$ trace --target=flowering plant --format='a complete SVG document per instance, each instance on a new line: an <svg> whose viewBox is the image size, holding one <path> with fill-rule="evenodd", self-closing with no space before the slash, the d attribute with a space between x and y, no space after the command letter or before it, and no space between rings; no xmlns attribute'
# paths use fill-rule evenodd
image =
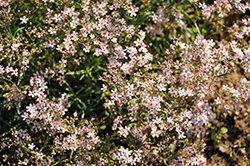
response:
<svg viewBox="0 0 250 166"><path fill-rule="evenodd" d="M1 102L1 156L5 165L135 165L139 164L150 165L203 165L207 162L204 156L205 144L199 138L205 133L205 126L216 119L216 109L223 108L228 111L239 103L248 99L250 82L246 78L241 79L237 88L227 85L223 85L222 92L217 89L218 85L225 75L235 72L237 65L242 67L245 72L249 72L249 51L247 39L249 32L250 20L245 18L231 26L222 20L235 13L244 13L250 10L250 3L235 1L214 1L211 5L193 0L185 2L165 1L154 0L134 2L130 0L101 1L79 0L74 1L62 0L45 0L25 1L8 0L0 2L1 25L0 32L0 47L1 57L0 74ZM228 93L233 95L231 99L225 97ZM222 37L230 31L229 38Z"/></svg>

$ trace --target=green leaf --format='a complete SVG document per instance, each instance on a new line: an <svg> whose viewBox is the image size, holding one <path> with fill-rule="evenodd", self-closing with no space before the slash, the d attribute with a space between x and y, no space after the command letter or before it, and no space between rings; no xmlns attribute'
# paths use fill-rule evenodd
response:
<svg viewBox="0 0 250 166"><path fill-rule="evenodd" d="M210 15L210 16L204 23L200 28L201 32L202 30L202 29L207 27L212 15Z"/></svg>
<svg viewBox="0 0 250 166"><path fill-rule="evenodd" d="M81 75L85 73L85 71L83 70L79 70L81 71L70 71L65 74L67 75Z"/></svg>
<svg viewBox="0 0 250 166"><path fill-rule="evenodd" d="M217 131L217 127L213 126L211 127L212 131L216 132Z"/></svg>
<svg viewBox="0 0 250 166"><path fill-rule="evenodd" d="M212 132L211 139L215 140L216 139L216 135L217 134L213 133Z"/></svg>
<svg viewBox="0 0 250 166"><path fill-rule="evenodd" d="M81 118L83 119L85 117L85 113L86 112L82 111L82 114Z"/></svg>
<svg viewBox="0 0 250 166"><path fill-rule="evenodd" d="M102 125L102 127L101 125L99 129L104 130L105 130L107 126L106 125Z"/></svg>
<svg viewBox="0 0 250 166"><path fill-rule="evenodd" d="M188 37L187 30L186 28L185 31L184 31L186 43L189 43L190 42Z"/></svg>
<svg viewBox="0 0 250 166"><path fill-rule="evenodd" d="M14 38L16 34L19 30L20 31L26 27L20 27L22 28L18 28L14 34L13 36Z"/></svg>
<svg viewBox="0 0 250 166"><path fill-rule="evenodd" d="M87 108L86 104L82 101L80 101L82 100L78 98L74 99L79 102L82 106L81 108L85 110L87 110Z"/></svg>
<svg viewBox="0 0 250 166"><path fill-rule="evenodd" d="M12 38L13 38L12 33L10 27L8 27L9 37Z"/></svg>
<svg viewBox="0 0 250 166"><path fill-rule="evenodd" d="M177 135L177 132L173 131L169 133L168 132L169 136L172 136L170 137L175 136Z"/></svg>
<svg viewBox="0 0 250 166"><path fill-rule="evenodd" d="M105 111L105 115L109 116L109 115L108 111Z"/></svg>
<svg viewBox="0 0 250 166"><path fill-rule="evenodd" d="M231 73L225 73L220 75L217 77L221 77L229 74Z"/></svg>
<svg viewBox="0 0 250 166"><path fill-rule="evenodd" d="M79 80L81 81L84 77L86 75L82 75Z"/></svg>
<svg viewBox="0 0 250 166"><path fill-rule="evenodd" d="M228 129L226 127L222 127L219 131L218 133L220 134L224 134L227 133Z"/></svg>

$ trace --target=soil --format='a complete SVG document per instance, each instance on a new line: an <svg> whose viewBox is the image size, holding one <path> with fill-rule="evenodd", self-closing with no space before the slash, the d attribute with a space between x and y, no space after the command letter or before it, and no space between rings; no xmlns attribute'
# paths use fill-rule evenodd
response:
<svg viewBox="0 0 250 166"><path fill-rule="evenodd" d="M211 124L207 127L207 131L203 139L207 144L206 148L205 155L207 159L207 166L250 166L250 100L240 104L238 108L231 109L229 112L226 112L225 109L217 109L216 112L218 117L218 121ZM243 72L244 71L237 66L237 72L229 74L225 77L225 81L222 81L218 87L218 90L220 90L223 84L230 83L226 80L230 80L230 82L234 82L233 86L237 86L238 81L239 82L240 78L244 77L248 79ZM211 139L212 131L211 127L215 127L218 129L225 126L228 130L226 134L220 134L221 138L217 138L216 140Z"/></svg>

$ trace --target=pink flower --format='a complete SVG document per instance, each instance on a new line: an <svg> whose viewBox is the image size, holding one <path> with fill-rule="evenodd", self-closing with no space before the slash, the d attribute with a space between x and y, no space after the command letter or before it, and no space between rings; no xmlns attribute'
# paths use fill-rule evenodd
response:
<svg viewBox="0 0 250 166"><path fill-rule="evenodd" d="M228 109L229 111L230 107L229 105L225 105L224 107L227 111Z"/></svg>
<svg viewBox="0 0 250 166"><path fill-rule="evenodd" d="M130 127L125 126L125 128L124 128L121 126L120 125L118 133L126 138L128 135L130 131Z"/></svg>
<svg viewBox="0 0 250 166"><path fill-rule="evenodd" d="M2 51L4 47L2 46L4 45L0 44L0 53Z"/></svg>
<svg viewBox="0 0 250 166"><path fill-rule="evenodd" d="M35 146L33 142L32 144L28 144L28 148L31 150L33 150L33 149Z"/></svg>
<svg viewBox="0 0 250 166"><path fill-rule="evenodd" d="M55 14L53 18L55 21L56 22L60 21L62 18L61 14Z"/></svg>
<svg viewBox="0 0 250 166"><path fill-rule="evenodd" d="M19 165L22 165L23 163L20 159L18 162Z"/></svg>
<svg viewBox="0 0 250 166"><path fill-rule="evenodd" d="M104 87L100 89L104 92L107 91L107 87L104 83L102 86Z"/></svg>
<svg viewBox="0 0 250 166"><path fill-rule="evenodd" d="M23 153L21 149L22 148L17 148L19 149L14 152L18 153L16 155L20 157L23 157Z"/></svg>
<svg viewBox="0 0 250 166"><path fill-rule="evenodd" d="M50 27L48 31L50 34L56 34L56 32L55 28Z"/></svg>
<svg viewBox="0 0 250 166"><path fill-rule="evenodd" d="M43 160L44 154L42 153L37 153L37 158L41 160Z"/></svg>
<svg viewBox="0 0 250 166"><path fill-rule="evenodd" d="M218 97L215 99L216 104L221 104L222 99Z"/></svg>
<svg viewBox="0 0 250 166"><path fill-rule="evenodd" d="M28 160L26 159L24 159L23 164L23 165L27 165L28 164Z"/></svg>

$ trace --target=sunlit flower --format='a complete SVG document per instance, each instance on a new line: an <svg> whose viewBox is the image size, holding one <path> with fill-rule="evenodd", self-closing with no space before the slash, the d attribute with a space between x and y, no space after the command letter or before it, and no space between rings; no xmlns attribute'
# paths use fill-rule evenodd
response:
<svg viewBox="0 0 250 166"><path fill-rule="evenodd" d="M22 21L21 24L26 24L29 19L25 16L23 16L23 17L19 19Z"/></svg>
<svg viewBox="0 0 250 166"><path fill-rule="evenodd" d="M33 150L33 149L35 146L33 142L32 144L28 144L28 148L31 150Z"/></svg>

